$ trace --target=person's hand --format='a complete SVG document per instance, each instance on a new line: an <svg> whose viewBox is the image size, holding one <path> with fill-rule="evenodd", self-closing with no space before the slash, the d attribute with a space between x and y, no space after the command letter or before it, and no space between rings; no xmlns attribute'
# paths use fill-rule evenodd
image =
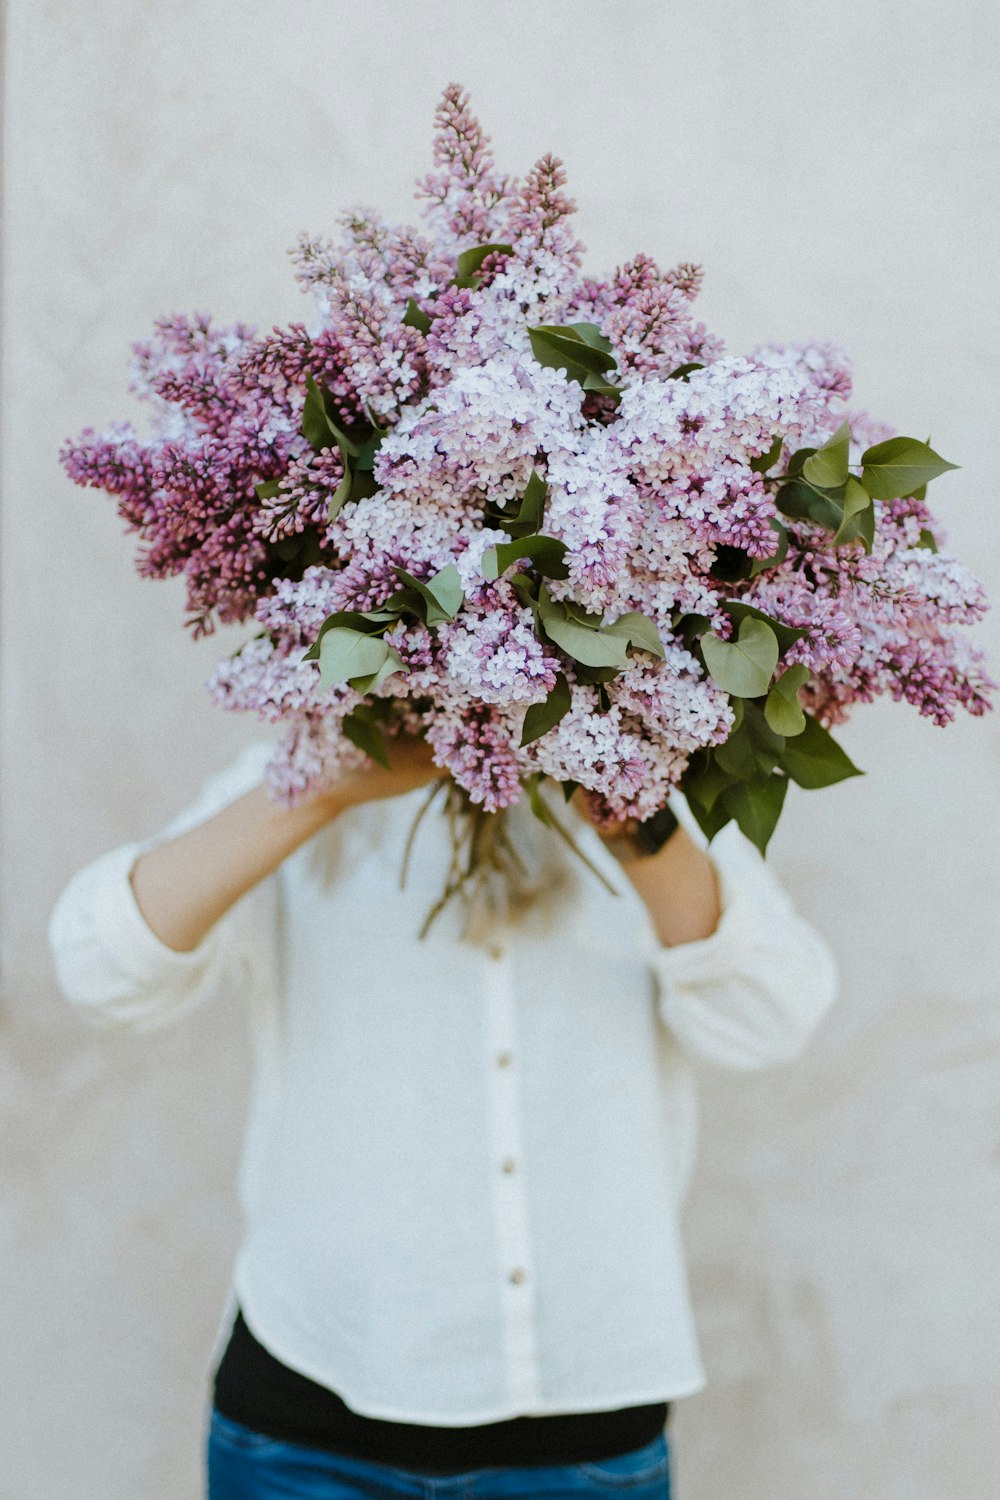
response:
<svg viewBox="0 0 1000 1500"><path fill-rule="evenodd" d="M603 826L593 815L590 799L578 788L571 800L580 813L592 824L609 850L622 863L654 856L667 844L678 830L679 823L672 809L667 804L644 823L633 817L610 826Z"/></svg>
<svg viewBox="0 0 1000 1500"><path fill-rule="evenodd" d="M316 801L328 808L331 816L350 807L371 801L403 795L444 777L448 774L433 762L431 748L424 739L408 736L386 739L386 746L390 765L388 769L374 762L361 769L347 773L331 786L316 794Z"/></svg>

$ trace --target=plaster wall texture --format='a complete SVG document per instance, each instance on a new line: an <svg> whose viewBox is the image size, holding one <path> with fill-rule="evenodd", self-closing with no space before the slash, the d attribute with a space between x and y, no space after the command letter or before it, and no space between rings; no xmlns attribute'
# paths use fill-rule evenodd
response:
<svg viewBox="0 0 1000 1500"><path fill-rule="evenodd" d="M205 309L264 325L308 314L284 254L300 228L331 232L338 209L360 199L409 218L411 180L427 166L432 107L446 81L465 82L506 166L520 171L549 148L566 159L592 266L609 267L636 249L707 266L700 313L736 352L763 338L836 337L854 351L858 401L962 465L931 490L953 547L1000 597L995 380L997 10L985 0L768 4L577 1L347 5L339 0L175 0L168 8L129 0L12 0L6 10L3 513L4 1002L0 1023L0 1495L3 1500L193 1500L199 1493L208 1360L239 1230L232 1185L250 1061L237 996L148 1039L93 1033L58 997L43 941L47 910L69 873L102 850L156 828L260 728L210 707L202 687L213 660L244 637L234 630L194 646L181 629L181 584L140 581L110 500L70 486L55 457L62 436L122 416L126 350L161 311ZM859 713L840 738L867 775L818 795L793 794L769 856L841 960L843 997L801 1061L754 1077L701 1068L702 1145L684 1230L710 1387L678 1405L670 1425L681 1500L994 1500L1000 1475L998 1322L1000 1308L996 818L997 722L964 720L943 733L905 706L883 703ZM979 636L1000 657L992 615Z"/></svg>

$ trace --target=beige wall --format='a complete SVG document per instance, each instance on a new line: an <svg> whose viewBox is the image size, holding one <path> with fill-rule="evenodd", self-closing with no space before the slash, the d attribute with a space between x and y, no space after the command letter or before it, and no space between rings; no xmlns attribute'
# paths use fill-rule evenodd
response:
<svg viewBox="0 0 1000 1500"><path fill-rule="evenodd" d="M232 1185L248 1065L239 1006L222 1004L155 1038L110 1038L81 1026L56 995L43 942L44 918L60 885L85 858L157 826L256 729L209 707L201 687L211 663L238 635L193 647L180 629L181 588L137 580L110 500L69 486L55 460L61 436L122 414L126 349L160 311L206 308L268 324L307 313L283 253L300 228L327 231L339 206L361 198L408 216L411 178L425 168L433 103L445 81L464 80L511 169L552 148L567 160L592 266L608 266L634 249L706 263L703 315L738 350L761 337L834 336L854 349L860 401L963 466L932 491L955 547L999 597L996 396L996 10L989 0L765 4L578 0L342 4L339 0L11 0L7 21L3 674L6 996L0 1022L0 1497L8 1500L195 1500L207 1364L238 1232ZM995 828L998 723L967 721L943 733L900 705L864 711L842 737L869 776L815 797L796 793L771 850L776 866L840 954L842 1001L800 1063L753 1079L702 1070L703 1143L685 1229L710 1388L678 1405L672 1429L680 1500L995 1500L1000 1463L997 932ZM1000 664L996 619L981 632Z"/></svg>

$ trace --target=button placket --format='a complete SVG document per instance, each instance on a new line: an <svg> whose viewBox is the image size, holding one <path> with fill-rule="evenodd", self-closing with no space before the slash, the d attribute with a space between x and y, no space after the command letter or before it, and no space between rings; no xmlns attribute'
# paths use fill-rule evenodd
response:
<svg viewBox="0 0 1000 1500"><path fill-rule="evenodd" d="M523 1168L513 987L509 964L504 957L487 959L486 979L490 1078L491 1153L500 1268L504 1278L502 1292L508 1375L511 1397L519 1403L535 1402L539 1389L533 1267Z"/></svg>

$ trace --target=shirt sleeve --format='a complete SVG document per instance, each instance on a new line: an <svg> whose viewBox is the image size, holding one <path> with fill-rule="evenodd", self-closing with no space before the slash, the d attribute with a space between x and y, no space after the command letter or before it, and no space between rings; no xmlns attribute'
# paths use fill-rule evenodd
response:
<svg viewBox="0 0 1000 1500"><path fill-rule="evenodd" d="M139 910L129 877L138 854L199 824L259 783L272 747L264 741L252 744L226 768L208 777L191 803L151 837L124 844L97 857L74 874L61 891L48 918L47 939L60 992L85 1019L105 1028L124 1027L146 1033L172 1023L232 984L252 980L256 950L267 934L265 881L244 894L218 919L195 949L183 952L167 946L152 930Z"/></svg>
<svg viewBox="0 0 1000 1500"><path fill-rule="evenodd" d="M709 844L685 806L677 811L692 838L709 854L717 874L722 914L715 930L709 937L669 947L657 944L652 958L660 1016L685 1050L717 1065L743 1070L762 1069L798 1057L836 998L839 990L839 973L831 950L815 928L801 916L773 868L733 821L725 826Z"/></svg>

